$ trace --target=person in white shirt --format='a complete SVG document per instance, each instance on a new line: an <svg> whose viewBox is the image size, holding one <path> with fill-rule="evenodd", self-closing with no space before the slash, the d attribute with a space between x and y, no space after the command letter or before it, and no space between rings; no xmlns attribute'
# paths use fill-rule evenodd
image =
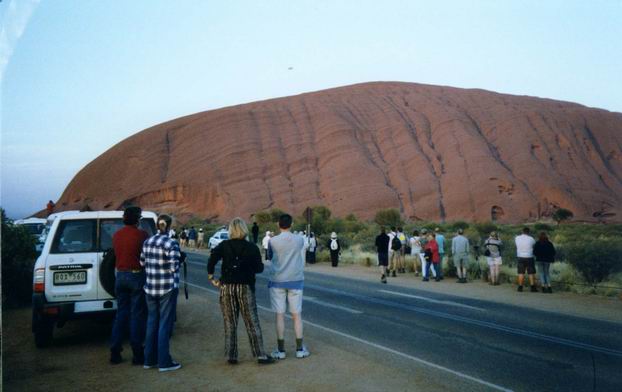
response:
<svg viewBox="0 0 622 392"><path fill-rule="evenodd" d="M413 257L413 265L415 272L415 276L419 276L419 265L423 266L425 260L422 254L422 247L420 238L418 230L414 230L413 235L408 242L410 242L411 254Z"/></svg>
<svg viewBox="0 0 622 392"><path fill-rule="evenodd" d="M269 260L268 250L269 246L269 242L271 238L271 233L270 231L266 231L265 237L262 240L262 247L264 250L265 259L266 261Z"/></svg>
<svg viewBox="0 0 622 392"><path fill-rule="evenodd" d="M386 276L396 277L396 272L398 264L398 260L400 255L400 249L395 250L393 246L393 240L396 236L396 228L391 226L391 230L388 234L389 238L388 252L389 258L389 270Z"/></svg>
<svg viewBox="0 0 622 392"><path fill-rule="evenodd" d="M529 281L532 292L537 292L537 289L535 285L535 265L533 251L535 243L534 238L529 235L530 229L526 227L522 229L522 234L515 238L518 266L517 265L518 279L518 291L523 292L524 275L526 270L529 277Z"/></svg>

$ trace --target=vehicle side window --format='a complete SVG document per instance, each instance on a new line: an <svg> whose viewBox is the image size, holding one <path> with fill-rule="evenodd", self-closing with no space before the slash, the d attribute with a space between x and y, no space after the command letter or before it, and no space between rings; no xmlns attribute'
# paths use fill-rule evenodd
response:
<svg viewBox="0 0 622 392"><path fill-rule="evenodd" d="M141 218L139 225L142 230L146 231L149 235L150 236L152 236L156 233L154 220L150 218Z"/></svg>
<svg viewBox="0 0 622 392"><path fill-rule="evenodd" d="M70 253L91 252L95 250L96 227L95 220L68 220L60 222L51 248L51 253Z"/></svg>
<svg viewBox="0 0 622 392"><path fill-rule="evenodd" d="M112 238L115 233L124 226L122 219L104 219L100 220L100 243L99 250L107 250L112 248Z"/></svg>

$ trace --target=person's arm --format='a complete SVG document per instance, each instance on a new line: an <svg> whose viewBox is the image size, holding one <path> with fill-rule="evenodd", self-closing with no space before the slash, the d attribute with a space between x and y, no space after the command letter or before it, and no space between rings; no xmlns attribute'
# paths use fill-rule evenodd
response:
<svg viewBox="0 0 622 392"><path fill-rule="evenodd" d="M143 245L139 260L140 265L144 267L146 263L145 256L145 246L143 243Z"/></svg>
<svg viewBox="0 0 622 392"><path fill-rule="evenodd" d="M262 273L264 269L264 265L262 261L261 255L258 248L256 247L257 246L251 245L251 256L252 260L253 270L255 274Z"/></svg>
<svg viewBox="0 0 622 392"><path fill-rule="evenodd" d="M174 240L173 244L169 250L167 255L171 264L171 272L174 273L178 271L180 266L181 252L180 254L179 244L175 241Z"/></svg>
<svg viewBox="0 0 622 392"><path fill-rule="evenodd" d="M207 265L208 279L211 280L210 275L212 278L215 271L215 268L218 263L223 257L223 245L224 241L219 244L211 251L209 256Z"/></svg>
<svg viewBox="0 0 622 392"><path fill-rule="evenodd" d="M453 256L456 252L456 246L457 244L455 240L456 240L456 237L454 237L453 239L452 237L451 246L451 253Z"/></svg>

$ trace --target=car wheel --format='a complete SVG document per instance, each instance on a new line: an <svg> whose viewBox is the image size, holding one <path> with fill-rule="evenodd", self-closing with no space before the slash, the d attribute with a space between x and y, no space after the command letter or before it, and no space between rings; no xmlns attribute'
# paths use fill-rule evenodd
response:
<svg viewBox="0 0 622 392"><path fill-rule="evenodd" d="M39 315L35 312L33 312L32 328L34 336L35 345L39 348L43 348L49 346L53 340L53 336L54 322L41 315Z"/></svg>

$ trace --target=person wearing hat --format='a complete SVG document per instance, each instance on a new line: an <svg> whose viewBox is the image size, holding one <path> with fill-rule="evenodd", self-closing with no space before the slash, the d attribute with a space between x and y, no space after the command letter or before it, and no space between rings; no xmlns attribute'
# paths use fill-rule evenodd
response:
<svg viewBox="0 0 622 392"><path fill-rule="evenodd" d="M335 232L331 232L331 237L328 243L328 247L330 251L330 255L332 267L336 267L338 266L339 258L341 251L341 246L340 242L337 238L337 234Z"/></svg>
<svg viewBox="0 0 622 392"><path fill-rule="evenodd" d="M121 354L125 331L129 329L130 343L133 353L133 364L142 365L144 361L144 352L143 344L145 336L147 310L145 296L143 289L146 277L144 268L140 265L140 257L143 244L148 237L148 233L138 227L142 211L140 207L129 207L124 210L123 219L124 226L113 234L112 242L115 256L116 279L115 284L115 294L117 301L117 311L114 322L110 342L110 349L111 353L110 362L115 365L122 362Z"/></svg>
<svg viewBox="0 0 622 392"><path fill-rule="evenodd" d="M456 236L452 238L452 244L451 248L454 264L456 267L458 279L458 283L466 283L466 266L468 262L469 258L469 243L467 238L463 234L463 229L459 228Z"/></svg>
<svg viewBox="0 0 622 392"><path fill-rule="evenodd" d="M201 248L203 246L204 240L204 236L205 234L202 228L200 228L198 233L197 240L197 248Z"/></svg>

